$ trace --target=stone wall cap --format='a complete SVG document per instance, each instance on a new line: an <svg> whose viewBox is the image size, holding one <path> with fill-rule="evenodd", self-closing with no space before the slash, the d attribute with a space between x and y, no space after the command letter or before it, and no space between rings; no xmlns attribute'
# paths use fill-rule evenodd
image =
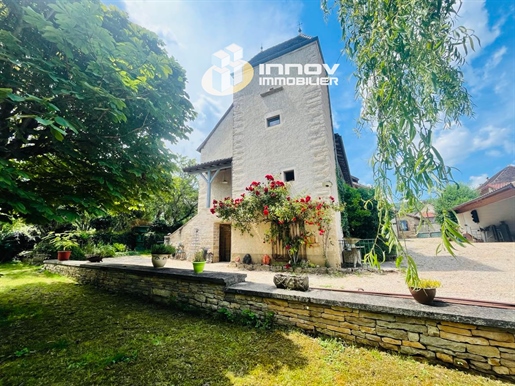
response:
<svg viewBox="0 0 515 386"><path fill-rule="evenodd" d="M234 284L225 291L250 296L261 296L278 299L295 301L323 305L346 307L365 311L439 320L476 325L511 329L515 330L515 310L455 304L437 301L431 306L422 305L410 299L353 293L347 293L318 290L311 290L304 292L279 289L274 286L249 282Z"/></svg>
<svg viewBox="0 0 515 386"><path fill-rule="evenodd" d="M45 264L59 265L105 271L122 272L129 274L133 274L145 276L176 278L179 279L206 283L221 284L228 286L243 282L245 282L247 275L240 273L230 273L206 271L200 274L194 273L193 268L190 270L186 269L170 268L163 267L158 269L153 267L127 264L112 264L104 262L100 263L92 263L81 261L67 260L69 261L45 260Z"/></svg>

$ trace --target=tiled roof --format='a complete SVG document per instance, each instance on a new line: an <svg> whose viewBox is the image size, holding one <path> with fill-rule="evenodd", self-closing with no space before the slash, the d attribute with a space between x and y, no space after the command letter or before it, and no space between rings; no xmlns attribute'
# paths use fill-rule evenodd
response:
<svg viewBox="0 0 515 386"><path fill-rule="evenodd" d="M509 165L503 169L495 174L484 183L478 187L478 191L482 194L486 193L492 189L498 189L509 184L510 183L515 182L515 165Z"/></svg>
<svg viewBox="0 0 515 386"><path fill-rule="evenodd" d="M305 35L301 34L295 37L277 45L263 51L254 56L249 62L253 67L279 57L295 50L315 41L318 41L318 37L312 37Z"/></svg>

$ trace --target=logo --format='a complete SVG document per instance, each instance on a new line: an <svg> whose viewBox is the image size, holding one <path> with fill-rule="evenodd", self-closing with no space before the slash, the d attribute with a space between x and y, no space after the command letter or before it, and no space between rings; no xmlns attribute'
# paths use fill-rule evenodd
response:
<svg viewBox="0 0 515 386"><path fill-rule="evenodd" d="M232 44L216 52L212 56L212 65L204 74L202 80L202 85L205 91L216 96L224 96L233 94L241 90L249 84L253 77L254 71L251 65L247 62L243 60L243 49L236 44Z"/></svg>
<svg viewBox="0 0 515 386"><path fill-rule="evenodd" d="M338 78L333 76L340 65L335 63L332 67L326 64L267 64L259 64L259 85L272 86L294 85L298 86L315 85L338 85ZM326 74L330 76L323 76Z"/></svg>

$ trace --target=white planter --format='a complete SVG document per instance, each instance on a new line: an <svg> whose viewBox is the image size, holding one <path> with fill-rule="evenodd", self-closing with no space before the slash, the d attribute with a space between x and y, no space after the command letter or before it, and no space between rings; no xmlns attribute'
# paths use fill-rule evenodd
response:
<svg viewBox="0 0 515 386"><path fill-rule="evenodd" d="M167 261L170 256L169 254L152 254L152 263L155 268L159 268L164 267Z"/></svg>

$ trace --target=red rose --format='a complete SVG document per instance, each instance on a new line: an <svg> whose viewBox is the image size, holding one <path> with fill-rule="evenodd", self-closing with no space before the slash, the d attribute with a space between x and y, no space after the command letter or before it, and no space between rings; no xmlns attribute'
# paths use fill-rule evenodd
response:
<svg viewBox="0 0 515 386"><path fill-rule="evenodd" d="M269 174L265 176L266 179L270 181L273 181L274 179L275 178L271 175Z"/></svg>
<svg viewBox="0 0 515 386"><path fill-rule="evenodd" d="M215 214L215 209L213 208L211 208L210 211L212 214Z"/></svg>
<svg viewBox="0 0 515 386"><path fill-rule="evenodd" d="M264 209L263 212L264 216L268 216L269 214L269 213L268 209Z"/></svg>
<svg viewBox="0 0 515 386"><path fill-rule="evenodd" d="M308 195L307 197L306 195L305 201L306 203L310 201L311 199L312 198Z"/></svg>

